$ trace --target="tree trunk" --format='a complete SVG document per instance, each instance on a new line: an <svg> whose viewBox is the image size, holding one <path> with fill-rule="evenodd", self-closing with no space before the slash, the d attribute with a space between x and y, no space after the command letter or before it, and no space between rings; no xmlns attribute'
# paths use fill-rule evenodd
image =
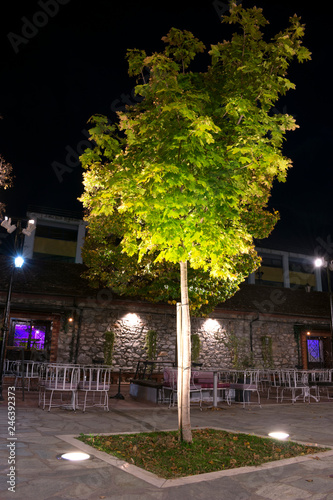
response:
<svg viewBox="0 0 333 500"><path fill-rule="evenodd" d="M187 262L180 262L181 290L181 304L177 304L177 336L178 358L178 376L177 387L178 409L178 423L180 438L181 441L191 442L192 438L190 418L190 389L191 367L191 329L189 305L188 292L187 269Z"/></svg>

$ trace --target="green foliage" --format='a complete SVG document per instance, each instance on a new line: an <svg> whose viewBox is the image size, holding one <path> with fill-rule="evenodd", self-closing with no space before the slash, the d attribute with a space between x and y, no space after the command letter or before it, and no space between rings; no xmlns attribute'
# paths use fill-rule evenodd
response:
<svg viewBox="0 0 333 500"><path fill-rule="evenodd" d="M149 330L146 335L146 349L148 360L153 360L156 358L157 342L157 331L153 330Z"/></svg>
<svg viewBox="0 0 333 500"><path fill-rule="evenodd" d="M297 127L293 116L270 113L279 97L295 86L286 76L289 65L294 58L301 62L311 57L309 51L300 44L305 29L296 16L290 19L290 26L266 42L261 29L267 23L260 8L244 9L233 4L223 23L236 24L239 28L230 40L210 46L211 63L206 72L196 73L189 71L189 65L197 53L204 50L203 44L190 33L172 28L163 39L166 45L165 51L147 56L143 50L133 49L127 53L130 75L139 78L145 68L149 70L149 78L135 89L144 99L124 112L119 112L119 128L109 124L106 117L92 117L91 137L97 145L82 155L85 191L81 199L88 211L89 235L84 246L84 259L89 268L88 276L96 284L105 283L119 293L157 300L177 301L176 280L179 262L189 262L189 291L192 310L203 315L237 291L239 283L260 264L252 239L268 237L278 218L278 214L266 208L274 180L284 181L291 161L283 156L281 150L286 132Z"/></svg>
<svg viewBox="0 0 333 500"><path fill-rule="evenodd" d="M181 63L183 73L185 73L185 69L187 69L190 63L197 53L203 52L205 47L204 44L194 37L193 34L185 30L183 31L173 28L172 27L167 36L162 37L162 40L167 44L165 52L166 56L172 58L176 61Z"/></svg>
<svg viewBox="0 0 333 500"><path fill-rule="evenodd" d="M119 215L115 214L111 219L101 215L90 219L89 231L86 238L82 254L88 270L84 275L90 279L91 284L96 287L106 286L118 294L136 297L141 297L153 302L163 301L173 304L180 301L179 276L179 266L172 263L163 262L155 263L151 255L144 255L139 263L137 253L130 257L122 251L121 240L121 224L119 220ZM237 290L239 280L243 281L253 268L258 258L245 255L238 265L238 281L226 278L213 278L208 271L188 269L188 282L191 313L194 315L207 316L214 307L233 295Z"/></svg>
<svg viewBox="0 0 333 500"><path fill-rule="evenodd" d="M192 362L197 362L199 358L201 345L201 342L199 334L192 334L191 337L191 358Z"/></svg>
<svg viewBox="0 0 333 500"><path fill-rule="evenodd" d="M240 338L232 332L224 332L225 334L219 337L219 341L226 346L230 356L233 369L245 369L254 367L254 361L252 352L248 352L248 343L246 338Z"/></svg>
<svg viewBox="0 0 333 500"><path fill-rule="evenodd" d="M262 352L263 364L264 368L273 368L274 364L273 359L273 355L272 338L267 336L263 336L262 338L261 336L261 344Z"/></svg>
<svg viewBox="0 0 333 500"><path fill-rule="evenodd" d="M73 313L71 312L67 312L61 317L62 323L61 330L66 334L68 333L70 325L71 326L73 326L73 322L69 321L69 319L73 317Z"/></svg>
<svg viewBox="0 0 333 500"><path fill-rule="evenodd" d="M115 333L112 331L106 331L104 335L104 361L106 365L112 365L112 361L113 353L115 338Z"/></svg>

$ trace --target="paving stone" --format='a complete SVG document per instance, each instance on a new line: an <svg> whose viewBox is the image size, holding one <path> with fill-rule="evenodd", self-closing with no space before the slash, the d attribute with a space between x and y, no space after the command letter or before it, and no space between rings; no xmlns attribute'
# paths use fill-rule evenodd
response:
<svg viewBox="0 0 333 500"><path fill-rule="evenodd" d="M311 494L302 489L298 488L285 484L276 484L266 485L258 489L255 493L268 500L304 500L310 498Z"/></svg>
<svg viewBox="0 0 333 500"><path fill-rule="evenodd" d="M73 500L98 500L101 496L115 500L177 500L225 498L229 500L333 500L333 478L328 477L333 473L333 457L324 457L319 460L310 460L262 470L257 468L253 472L199 482L160 488L116 468L99 459L95 459L79 464L72 464L56 459L58 454L69 449L67 444L56 437L60 435L99 432L140 432L144 430L177 428L177 410L142 404L132 400L126 395L125 401L110 400L110 413L94 409L85 412L72 412L56 409L46 412L34 406L26 407L17 408L18 437L17 450L17 492L15 498L26 500ZM266 436L271 430L282 426L288 430L293 439L333 446L333 427L331 423L332 403L284 405L274 403L260 408L244 409L240 406L226 407L219 411L191 409L192 427L215 427ZM5 500L14 498L12 493L7 491L7 486L3 481L0 490L0 499ZM8 459L6 446L0 449L1 464ZM7 425L1 425L2 436L7 440ZM6 408L0 405L0 419L5 414ZM37 396L30 393L27 397L32 398ZM308 477L313 482L305 482ZM6 470L3 466L2 473Z"/></svg>

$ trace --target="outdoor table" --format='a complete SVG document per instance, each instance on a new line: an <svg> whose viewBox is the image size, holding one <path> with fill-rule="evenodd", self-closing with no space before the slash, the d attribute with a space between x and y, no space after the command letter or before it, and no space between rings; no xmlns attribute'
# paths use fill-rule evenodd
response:
<svg viewBox="0 0 333 500"><path fill-rule="evenodd" d="M216 408L217 406L217 400L218 382L218 377L219 373L223 372L227 372L228 370L224 368L220 368L217 367L213 368L209 368L209 372L213 372L213 408Z"/></svg>

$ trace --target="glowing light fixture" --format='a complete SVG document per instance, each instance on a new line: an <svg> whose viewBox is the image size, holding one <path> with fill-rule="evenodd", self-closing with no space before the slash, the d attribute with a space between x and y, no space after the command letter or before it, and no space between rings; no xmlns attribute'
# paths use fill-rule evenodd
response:
<svg viewBox="0 0 333 500"><path fill-rule="evenodd" d="M35 221L32 219L28 221L28 224L26 228L24 229L22 229L22 233L27 236L31 236L32 232L36 229Z"/></svg>
<svg viewBox="0 0 333 500"><path fill-rule="evenodd" d="M216 332L218 329L219 331L220 326L217 320L210 318L204 322L204 329L208 332Z"/></svg>
<svg viewBox="0 0 333 500"><path fill-rule="evenodd" d="M17 256L15 259L15 267L17 268L21 268L24 263L24 260L22 256Z"/></svg>
<svg viewBox="0 0 333 500"><path fill-rule="evenodd" d="M4 347L7 341L9 316L10 312L11 297L13 281L15 274L15 269L23 266L24 260L22 256L18 255L14 260L14 265L11 270L7 294L2 331L2 346L0 352L0 401L4 401L3 395L2 393L4 368L4 355L5 351ZM35 227L35 221L31 219L25 229L22 229L21 220L17 220L17 224L12 224L11 218L6 217L1 223L1 227L4 227L8 233L12 233L17 229L14 241L14 255L20 252L23 246L23 239L22 234L30 236Z"/></svg>
<svg viewBox="0 0 333 500"><path fill-rule="evenodd" d="M319 268L320 267L326 269L327 285L329 295L330 313L330 322L331 344L331 363L333 360L333 296L331 282L331 277L330 272L333 272L333 260L327 256L323 258L319 257L314 260L314 265Z"/></svg>
<svg viewBox="0 0 333 500"><path fill-rule="evenodd" d="M136 313L127 313L129 314L125 315L124 320L130 324L130 325L134 325L138 323L140 320Z"/></svg>
<svg viewBox="0 0 333 500"><path fill-rule="evenodd" d="M278 431L280 432L272 432L268 434L271 437L275 439L282 440L284 440L288 438L289 436L289 434L282 432Z"/></svg>
<svg viewBox="0 0 333 500"><path fill-rule="evenodd" d="M90 458L90 455L86 453L82 452L68 452L70 453L65 453L58 456L57 457L58 459L62 459L72 461L82 461L86 460Z"/></svg>
<svg viewBox="0 0 333 500"><path fill-rule="evenodd" d="M16 225L13 224L12 226L11 222L11 218L9 218L6 216L4 220L1 222L1 226L5 228L6 229L8 233L12 233L16 228Z"/></svg>

